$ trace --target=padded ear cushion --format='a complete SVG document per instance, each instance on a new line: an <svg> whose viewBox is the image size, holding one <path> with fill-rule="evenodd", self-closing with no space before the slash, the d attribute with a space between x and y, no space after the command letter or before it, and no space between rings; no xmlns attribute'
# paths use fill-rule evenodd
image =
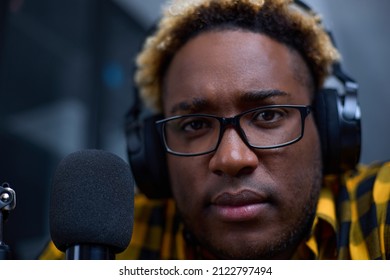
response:
<svg viewBox="0 0 390 280"><path fill-rule="evenodd" d="M324 89L317 94L314 111L321 142L323 163L323 166L325 174L333 173L337 173L339 168L340 156L340 127L338 107L338 92L334 89Z"/></svg>
<svg viewBox="0 0 390 280"><path fill-rule="evenodd" d="M170 197L171 193L169 185L168 173L166 163L165 151L159 136L154 122L162 117L154 115L140 119L132 119L128 120L126 127L127 146L129 162L134 176L137 187L149 198L156 199Z"/></svg>

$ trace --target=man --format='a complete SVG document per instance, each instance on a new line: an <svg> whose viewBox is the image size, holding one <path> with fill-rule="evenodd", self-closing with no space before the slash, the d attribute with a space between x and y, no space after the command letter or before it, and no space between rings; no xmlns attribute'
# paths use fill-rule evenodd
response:
<svg viewBox="0 0 390 280"><path fill-rule="evenodd" d="M168 7L155 32L147 41L138 58L137 82L143 101L153 110L164 115L157 123L165 148L171 197L157 200L147 198L141 194L136 198L134 231L130 247L117 258L186 259L382 259L390 257L390 219L389 204L390 192L389 163L347 172L342 175L328 174L324 161L323 143L318 120L321 116L317 108L318 94L332 66L339 57L326 32L321 28L316 17L296 9L296 5L286 0L226 0L220 1L200 0L196 1L176 1Z"/></svg>

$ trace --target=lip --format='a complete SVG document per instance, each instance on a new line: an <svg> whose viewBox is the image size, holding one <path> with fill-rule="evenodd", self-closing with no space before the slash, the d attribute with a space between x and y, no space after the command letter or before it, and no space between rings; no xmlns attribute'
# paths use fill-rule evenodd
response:
<svg viewBox="0 0 390 280"><path fill-rule="evenodd" d="M249 221L254 219L258 219L269 203L264 195L250 190L243 190L236 193L228 192L224 192L219 194L212 200L211 207L212 209L219 219L226 222L240 222Z"/></svg>

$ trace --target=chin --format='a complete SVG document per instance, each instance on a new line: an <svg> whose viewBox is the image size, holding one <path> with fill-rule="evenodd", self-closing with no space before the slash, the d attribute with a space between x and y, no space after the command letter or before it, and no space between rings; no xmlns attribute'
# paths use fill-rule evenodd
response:
<svg viewBox="0 0 390 280"><path fill-rule="evenodd" d="M223 239L219 239L217 243L210 240L204 240L200 242L204 243L202 247L209 248L210 252L214 255L219 259L285 259L289 258L289 249L293 245L288 241L285 240L289 237L285 237L275 240L274 238L270 241L258 239L256 240L250 240L243 238L238 241L232 241ZM295 249L295 246L292 247Z"/></svg>
<svg viewBox="0 0 390 280"><path fill-rule="evenodd" d="M245 228L245 225L239 225L232 227L221 227L216 231L215 225L207 230L192 231L193 240L199 245L218 259L290 259L301 242L306 239L310 232L315 215L315 210L313 211L313 207L307 207L303 212L304 214L294 223L282 227L263 229L253 226Z"/></svg>

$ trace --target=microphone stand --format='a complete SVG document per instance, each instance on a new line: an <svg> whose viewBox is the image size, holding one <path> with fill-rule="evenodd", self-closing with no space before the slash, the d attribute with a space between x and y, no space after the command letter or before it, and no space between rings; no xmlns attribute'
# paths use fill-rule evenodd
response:
<svg viewBox="0 0 390 280"><path fill-rule="evenodd" d="M115 254L108 248L104 246L96 244L79 244L81 245L76 245L71 247L66 250L66 259L69 260L115 260Z"/></svg>
<svg viewBox="0 0 390 280"><path fill-rule="evenodd" d="M4 222L3 213L1 210L0 215L0 260L4 260L9 259L10 254L10 250L9 246L4 243L3 240L3 224Z"/></svg>
<svg viewBox="0 0 390 280"><path fill-rule="evenodd" d="M8 183L3 183L0 187L0 260L4 260L9 259L10 255L10 250L9 246L4 243L3 238L3 229L4 223L6 220L8 216L8 212L14 209L16 205L16 195L13 189L11 189Z"/></svg>

